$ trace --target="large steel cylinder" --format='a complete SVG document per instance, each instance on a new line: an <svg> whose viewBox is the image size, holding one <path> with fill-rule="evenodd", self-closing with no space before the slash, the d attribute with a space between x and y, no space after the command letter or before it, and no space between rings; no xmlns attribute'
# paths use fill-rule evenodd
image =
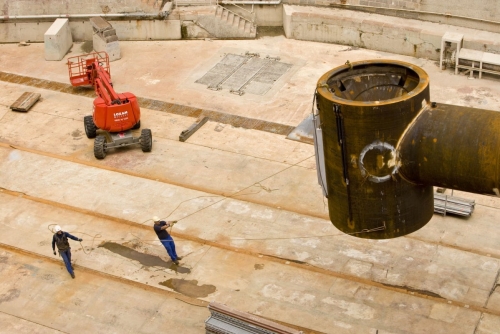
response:
<svg viewBox="0 0 500 334"><path fill-rule="evenodd" d="M429 78L423 70L410 64L396 61L378 60L352 63L333 69L320 78L317 88L317 106L322 129L328 194L328 202L330 218L333 224L342 231L359 237L381 239L398 237L413 232L425 225L433 214L433 185L417 185L400 177L398 169L396 148L400 139L407 128L429 101Z"/></svg>
<svg viewBox="0 0 500 334"><path fill-rule="evenodd" d="M319 79L316 94L316 111L314 115L316 149L320 182L328 199L329 212L332 223L343 232L362 238L383 239L406 235L424 226L431 218L434 212L433 185L479 193L498 194L500 173L500 113L491 111L430 103L428 75L419 67L401 61L372 60L345 64L330 71Z"/></svg>

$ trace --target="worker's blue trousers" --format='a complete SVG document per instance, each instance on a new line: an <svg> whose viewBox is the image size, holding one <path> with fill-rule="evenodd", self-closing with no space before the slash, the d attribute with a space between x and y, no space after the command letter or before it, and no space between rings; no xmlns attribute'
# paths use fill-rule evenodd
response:
<svg viewBox="0 0 500 334"><path fill-rule="evenodd" d="M168 254L172 260L172 261L176 261L178 257L176 253L174 241L170 235L165 239L160 240L163 245L167 251Z"/></svg>
<svg viewBox="0 0 500 334"><path fill-rule="evenodd" d="M65 264L66 268L71 275L75 274L74 273L73 270L71 266L71 252L69 247L67 250L63 251L59 251L60 254Z"/></svg>

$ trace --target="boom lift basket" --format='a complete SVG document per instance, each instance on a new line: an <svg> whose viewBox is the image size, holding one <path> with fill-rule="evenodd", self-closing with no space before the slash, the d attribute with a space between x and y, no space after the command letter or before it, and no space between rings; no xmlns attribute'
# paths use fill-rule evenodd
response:
<svg viewBox="0 0 500 334"><path fill-rule="evenodd" d="M70 81L73 86L80 86L87 85L92 86L94 79L91 74L92 72L92 64L97 60L99 64L108 74L110 78L111 76L109 62L109 55L105 52L92 52L92 53L76 56L68 58L68 68Z"/></svg>

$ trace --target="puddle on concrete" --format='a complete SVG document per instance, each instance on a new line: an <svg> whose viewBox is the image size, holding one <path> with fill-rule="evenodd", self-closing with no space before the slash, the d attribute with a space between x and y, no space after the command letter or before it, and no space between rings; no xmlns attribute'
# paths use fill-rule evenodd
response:
<svg viewBox="0 0 500 334"><path fill-rule="evenodd" d="M264 268L264 264L255 264L254 267L255 270L262 270Z"/></svg>
<svg viewBox="0 0 500 334"><path fill-rule="evenodd" d="M206 297L210 294L216 291L216 287L212 285L204 285L198 286L198 282L199 281L195 280L173 279L175 278L162 282L158 284L165 286L174 290L175 291L187 296L197 298L201 298Z"/></svg>
<svg viewBox="0 0 500 334"><path fill-rule="evenodd" d="M120 255L129 259L137 261L141 264L148 267L161 267L173 270L180 273L190 273L191 271L189 268L178 266L173 263L169 261L167 262L163 260L157 256L141 253L135 250L116 243L110 242L106 242L98 246L106 249L112 252Z"/></svg>
<svg viewBox="0 0 500 334"><path fill-rule="evenodd" d="M0 304L4 302L9 302L16 299L20 296L20 292L22 292L18 289L12 288L7 291L7 292L0 295Z"/></svg>
<svg viewBox="0 0 500 334"><path fill-rule="evenodd" d="M93 41L85 41L85 42L81 44L81 48L82 52L87 53L91 53L93 50Z"/></svg>

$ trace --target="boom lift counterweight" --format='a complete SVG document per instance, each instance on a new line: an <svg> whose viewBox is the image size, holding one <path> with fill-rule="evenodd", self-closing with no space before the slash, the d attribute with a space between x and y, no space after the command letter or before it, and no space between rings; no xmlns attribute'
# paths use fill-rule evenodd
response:
<svg viewBox="0 0 500 334"><path fill-rule="evenodd" d="M140 129L140 108L135 95L129 92L118 93L114 90L110 73L109 58L107 52L95 52L68 58L68 67L71 86L93 86L97 96L93 103L93 116L84 116L84 125L87 138L96 138L94 142L94 154L97 159L103 159L108 149L136 144L140 145L143 152L150 152L152 147L152 135L150 129L141 129L141 137L133 137L130 130ZM96 133L98 129L105 131L104 135Z"/></svg>

